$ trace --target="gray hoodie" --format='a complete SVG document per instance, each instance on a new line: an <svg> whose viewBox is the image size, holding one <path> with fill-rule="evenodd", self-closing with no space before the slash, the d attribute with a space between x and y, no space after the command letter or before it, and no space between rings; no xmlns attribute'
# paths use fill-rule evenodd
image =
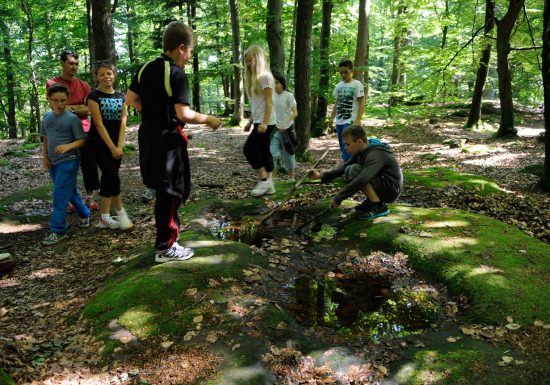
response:
<svg viewBox="0 0 550 385"><path fill-rule="evenodd" d="M376 178L382 176L392 185L399 195L403 185L403 177L400 165L395 157L388 144L381 142L377 139L369 139L367 148L359 154L355 155L341 166L322 173L321 178L321 182L327 182L345 174L346 167L355 164L360 164L363 168L360 174L340 190L333 198L339 205L343 200L352 196L359 191Z"/></svg>

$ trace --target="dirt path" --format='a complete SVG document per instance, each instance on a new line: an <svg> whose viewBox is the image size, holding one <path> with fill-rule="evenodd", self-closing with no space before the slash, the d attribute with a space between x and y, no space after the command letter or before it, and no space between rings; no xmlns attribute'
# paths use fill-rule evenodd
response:
<svg viewBox="0 0 550 385"><path fill-rule="evenodd" d="M100 344L91 337L91 332L76 322L83 306L103 284L106 278L117 271L116 257L153 242L154 230L151 203L141 203L140 198L144 190L139 175L137 151L125 157L121 171L124 201L131 207L131 215L137 229L127 233L103 231L92 227L86 230L72 229L70 241L49 248L41 246L40 241L48 232L48 223L13 223L5 220L0 223L0 252L9 252L17 258L17 268L11 273L0 277L0 366L12 368L12 374L22 382L49 378L49 383L121 383L121 373L105 368L103 372L90 374L90 368L100 364ZM487 213L512 223L543 240L550 241L550 197L532 190L537 178L518 171L524 165L542 162L543 144L537 141L532 130L520 128L520 135L528 133L513 144L495 141L477 133L462 130L459 122L445 122L434 125L420 123L407 131L391 132L381 137L392 144L405 170L432 165L432 161L423 158L421 153L440 153L440 159L437 164L491 177L512 193L507 198L496 200L489 198L473 198L462 191L449 189L443 194L425 190L405 190L401 202L417 205L458 207ZM254 184L254 179L242 153L245 133L231 129L222 129L215 133L203 127L189 128L194 188L190 200L203 200L213 196L237 199L246 196ZM42 169L39 155L36 150L31 158L10 158L11 167L0 167L0 197L48 183L48 177ZM323 168L333 167L340 159L335 137L324 137L311 141L311 153L317 158L327 147L333 150L323 164ZM442 144L443 140L452 137L468 138L472 143L489 145L496 150L489 153L466 153ZM34 213L49 212L49 200L35 201L10 206L7 211L17 215L27 214L30 207ZM17 147L14 141L1 141L0 154ZM128 141L137 145L137 126L128 131ZM308 169L308 163L298 163L298 175ZM53 357L62 357L57 363L45 365ZM380 126L381 122L369 121L370 126ZM92 219L97 222L97 214Z"/></svg>

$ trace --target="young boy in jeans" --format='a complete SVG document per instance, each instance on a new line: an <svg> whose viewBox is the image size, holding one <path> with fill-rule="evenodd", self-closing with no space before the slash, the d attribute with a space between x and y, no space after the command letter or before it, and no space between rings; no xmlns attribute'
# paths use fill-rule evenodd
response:
<svg viewBox="0 0 550 385"><path fill-rule="evenodd" d="M68 101L69 91L63 84L52 84L47 91L47 98L52 110L44 115L42 127L43 141L43 162L45 167L49 172L52 178L54 186L53 195L53 211L50 221L51 234L41 242L45 245L55 244L67 237L67 225L66 221L67 213L67 205L70 201L75 207L79 218L79 227L89 227L90 211L82 201L76 187L76 180L80 162L78 149L85 144L85 136L80 119L74 114L65 110Z"/></svg>
<svg viewBox="0 0 550 385"><path fill-rule="evenodd" d="M351 158L351 154L346 152L342 136L343 130L351 124L361 125L361 119L363 115L365 102L364 93L364 87L360 81L353 79L353 64L351 60L347 59L342 59L339 64L339 73L342 81L337 84L332 95L337 98L328 123L331 130L334 126L334 122L336 117L336 130L343 160L346 162Z"/></svg>
<svg viewBox="0 0 550 385"><path fill-rule="evenodd" d="M387 204L396 200L400 194L403 184L403 178L401 168L389 145L376 139L367 140L366 133L362 126L352 125L343 130L342 135L346 151L350 153L352 158L340 167L321 173L316 170L310 170L309 177L313 179L320 179L324 183L343 175L349 183L337 193L331 200L331 207L339 206L343 200L352 196L361 190L367 197L356 209L359 219L370 219L390 214Z"/></svg>
<svg viewBox="0 0 550 385"><path fill-rule="evenodd" d="M183 67L192 56L195 40L192 30L185 24L174 21L167 25L163 34L163 54L156 59L145 64L134 77L126 96L126 104L142 112L142 120L138 133L141 176L145 185L156 190L155 211L156 238L155 243L156 253L155 262L181 261L191 258L194 253L192 249L178 245L180 223L177 212L181 204L188 198L190 191L190 168L187 147L187 138L183 130L185 123L206 124L215 130L220 126L220 120L214 116L201 114L190 109L188 80Z"/></svg>

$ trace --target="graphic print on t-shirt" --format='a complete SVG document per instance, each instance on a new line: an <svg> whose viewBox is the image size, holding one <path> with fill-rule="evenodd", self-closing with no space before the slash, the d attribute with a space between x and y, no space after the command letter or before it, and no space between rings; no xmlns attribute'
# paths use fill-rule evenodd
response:
<svg viewBox="0 0 550 385"><path fill-rule="evenodd" d="M108 120L121 120L122 106L125 100L117 98L106 98L100 97L101 114L103 119Z"/></svg>
<svg viewBox="0 0 550 385"><path fill-rule="evenodd" d="M350 119L352 116L354 97L355 99L355 89L352 87L343 87L338 90L337 96L338 100L336 120L343 120Z"/></svg>

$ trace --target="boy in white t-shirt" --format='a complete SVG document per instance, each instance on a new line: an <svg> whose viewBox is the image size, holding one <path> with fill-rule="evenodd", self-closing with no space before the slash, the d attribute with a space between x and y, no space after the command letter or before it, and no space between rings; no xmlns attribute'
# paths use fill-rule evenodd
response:
<svg viewBox="0 0 550 385"><path fill-rule="evenodd" d="M345 128L352 124L357 125L361 125L361 119L364 112L365 101L364 94L364 87L360 81L353 79L353 64L351 60L347 59L342 59L339 64L339 73L342 81L337 84L333 92L335 99L335 105L332 111L330 119L328 123L331 130L336 122L336 130L341 151L344 162L349 160L352 156L345 149L345 144L342 138L342 133Z"/></svg>

